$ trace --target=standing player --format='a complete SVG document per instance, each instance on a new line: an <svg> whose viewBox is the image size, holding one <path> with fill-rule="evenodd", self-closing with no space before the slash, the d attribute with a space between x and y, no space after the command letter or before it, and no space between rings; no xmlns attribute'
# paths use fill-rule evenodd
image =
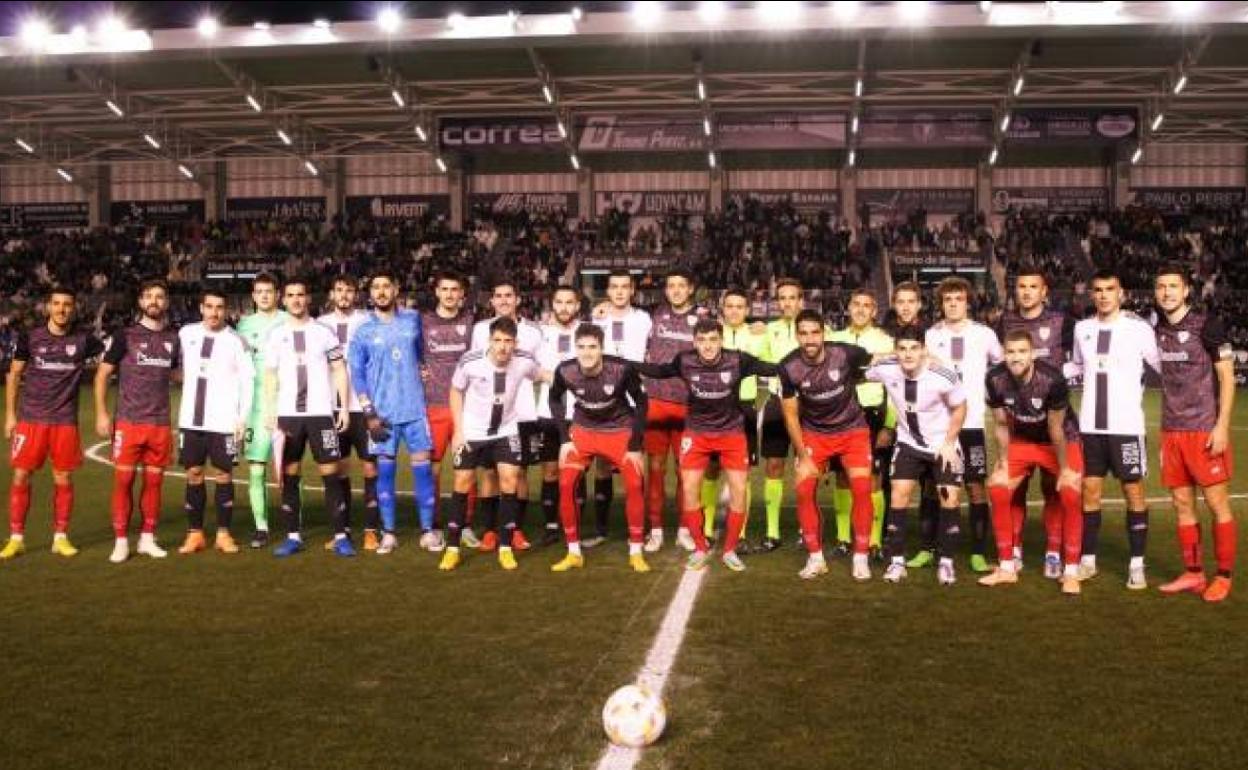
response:
<svg viewBox="0 0 1248 770"><path fill-rule="evenodd" d="M953 371L929 363L922 335L916 325L898 328L895 338L896 362L878 364L867 370L866 377L883 385L898 414L897 443L892 460L891 507L886 525L886 557L890 560L884 575L884 581L896 583L906 578L907 570L903 555L909 503L921 481L926 481L936 488L940 505L938 534L939 558L937 576L940 585L951 585L957 580L953 560L960 538L960 508L959 497L963 464L959 438L967 411L966 398L961 379Z"/></svg>
<svg viewBox="0 0 1248 770"><path fill-rule="evenodd" d="M1021 566L1018 554L1021 530L1016 521L1014 502L1018 490L1037 468L1060 495L1063 517L1056 527L1063 537L1059 544L1066 567L1060 575L1063 594L1080 594L1078 571L1081 543L1082 517L1080 476L1083 466L1077 423L1069 408L1068 388L1062 370L1038 356L1029 332L1019 328L1006 334L1005 363L996 365L986 374L986 405L992 409L998 449L998 461L989 483L994 531L998 552L997 570L978 581L985 586L1016 583Z"/></svg>
<svg viewBox="0 0 1248 770"><path fill-rule="evenodd" d="M177 332L167 328L168 292L163 280L145 281L140 287L138 304L141 314L139 322L114 334L97 369L94 386L97 435L113 442L114 479L111 502L115 542L110 561L118 564L129 559L128 529L133 507L133 488L137 467L141 463L144 469L140 500L142 522L137 552L153 558L163 558L168 554L156 543L155 532L161 508L161 491L165 470L172 460L172 442L170 396L172 379L179 364L179 340ZM117 420L115 426L106 401L110 378L118 373Z"/></svg>
<svg viewBox="0 0 1248 770"><path fill-rule="evenodd" d="M606 292L607 301L601 313L596 312L594 321L604 332L604 352L637 364L644 361L652 325L650 314L632 305L636 283L628 269L614 269L608 276ZM600 460L596 464L592 497L594 504L595 535L582 541L584 547L594 547L607 539L610 507L613 495L612 470L610 465Z"/></svg>
<svg viewBox="0 0 1248 770"><path fill-rule="evenodd" d="M455 570L460 562L460 534L464 525L468 491L477 469L492 469L497 475L501 526L497 550L500 565L505 571L518 568L512 548L520 506L517 489L524 461L518 422L519 400L528 396L523 392L540 374L539 366L531 355L517 348L518 325L513 318L499 317L490 322L488 344L485 350L473 350L463 356L452 377L450 400L455 429L452 445L454 468L454 488L448 515L448 546L439 565L441 571Z"/></svg>
<svg viewBox="0 0 1248 770"><path fill-rule="evenodd" d="M343 456L340 494L349 511L351 504L351 486L347 458L353 450L361 467L364 485L365 521L363 548L367 551L375 551L379 545L377 532L380 528L380 518L377 499L377 463L369 448L369 435L365 417L357 395L349 383L350 394L348 404L350 422L347 430L339 436L339 443ZM316 320L331 331L338 340L349 366L352 357L351 350L357 331L369 316L356 307L356 281L348 276L340 275L333 280L330 296L331 312L319 316ZM326 550L333 550L335 539L326 542Z"/></svg>
<svg viewBox="0 0 1248 770"><path fill-rule="evenodd" d="M688 388L682 379L666 381L646 377L643 381L648 396L646 442L648 461L647 486L647 515L650 529L645 546L645 552L657 552L663 545L662 515L669 453L675 453L682 439L687 412ZM651 315L652 324L646 350L645 364L665 364L674 360L678 354L693 350L694 328L699 319L699 314L693 303L694 280L688 270L678 269L667 274L664 284L666 304L655 309ZM695 541L682 519L677 532L678 545L690 551L695 550ZM684 473L677 473L676 501L679 506L685 506ZM699 487L692 489L694 497L700 496Z"/></svg>
<svg viewBox="0 0 1248 770"><path fill-rule="evenodd" d="M46 324L19 336L6 381L5 404L5 435L11 442L12 483L10 490L10 538L0 553L0 560L12 559L25 551L24 534L31 496L30 476L51 459L53 480L53 553L68 558L78 553L67 537L74 499L72 474L82 463L82 453L77 422L79 389L87 361L101 353L104 345L88 333L72 329L76 305L75 295L65 288L52 288L45 297Z"/></svg>
<svg viewBox="0 0 1248 770"><path fill-rule="evenodd" d="M530 456L541 463L542 480L540 497L545 526L541 544L546 547L559 541L560 517L559 507L560 483L559 457L562 442L559 423L568 419L571 404L564 404L562 413L553 412L549 399L550 384L539 384L537 411L537 429L530 437L531 446L525 448ZM574 336L577 328L581 305L579 292L575 288L562 286L555 289L551 294L552 322L541 327L542 340L536 357L540 367L546 371L554 371L560 363L575 357Z"/></svg>
<svg viewBox="0 0 1248 770"><path fill-rule="evenodd" d="M307 285L301 280L290 280L283 289L283 301L288 317L269 333L264 353L264 392L266 399L275 399L276 405L269 413L275 415L267 429L280 431L275 442L275 451L282 474L281 507L287 523L287 538L272 551L279 558L289 557L303 550L302 523L301 464L306 450L310 450L323 480L325 506L335 532L334 553L348 558L357 554L348 536L349 511L339 483L341 452L337 437L349 427L349 386L342 348L334 334L310 318Z"/></svg>
<svg viewBox="0 0 1248 770"><path fill-rule="evenodd" d="M509 318L518 325L515 339L516 349L535 359L542 339L540 327L518 316L519 299L515 283L506 277L493 283L490 303L496 315L492 318L480 321L473 328L471 350L482 351L488 347L491 337L490 326L497 318ZM527 550L530 546L522 531L528 500L527 468L537 461L528 454L528 446L537 430L536 395L531 380L519 392L516 408L519 435L522 441L522 460L516 494L520 506L516 527L512 535L512 545L517 550ZM497 521L500 501L497 475L490 466L483 469L480 489L481 497L480 503L486 528L480 548L488 553L498 547Z"/></svg>
<svg viewBox="0 0 1248 770"><path fill-rule="evenodd" d="M1065 365L1073 334L1073 319L1067 314L1049 309L1047 303L1049 289L1044 272L1034 266L1024 265L1018 270L1015 281L1015 310L1006 310L999 322L998 337L1003 340L1012 331L1026 331L1032 340L1035 359L1047 362L1060 370ZM1062 531L1064 508L1055 485L1056 480L1051 474L1041 474L1041 487L1044 497L1044 526L1046 535L1045 576L1056 580L1062 573L1062 554L1064 538ZM1025 522L1028 480L1024 480L1014 491L1012 518L1018 530L1013 537L1018 548L1017 559L1022 559L1022 529Z"/></svg>
<svg viewBox="0 0 1248 770"><path fill-rule="evenodd" d="M264 349L270 331L286 320L286 313L279 308L278 281L271 275L262 273L253 279L252 287L253 313L242 317L236 328L252 353L256 392L251 400L253 412L249 417L245 439L245 458L248 463L248 493L255 526L255 533L250 544L251 548L264 548L269 542L266 466L272 455L272 437L266 427L271 421L271 416L264 411L269 406L263 397Z"/></svg>
<svg viewBox="0 0 1248 770"><path fill-rule="evenodd" d="M857 386L857 396L870 432L873 461L872 490L871 497L873 516L868 550L879 556L882 539L885 504L884 489L888 486L892 451L888 434L895 423L895 415L889 407L882 386L877 383L863 382ZM848 310L850 325L831 334L830 340L860 346L875 355L887 354L893 351L893 338L876 325L877 304L874 295L867 289L858 289L851 292ZM849 478L842 472L838 472L835 502L836 507L837 555L850 553L852 490Z"/></svg>
<svg viewBox="0 0 1248 770"><path fill-rule="evenodd" d="M379 472L378 497L383 536L377 551L379 555L390 554L398 545L396 530L396 491L397 459L401 442L407 445L421 530L420 547L433 552L442 551L444 540L436 528L436 484L430 460L433 445L428 422L421 373L421 315L398 307L399 285L395 276L381 269L370 280L370 296L374 309L359 330L350 363L352 383L362 406L370 439L369 450L376 458Z"/></svg>
<svg viewBox="0 0 1248 770"><path fill-rule="evenodd" d="M642 550L645 523L642 473L646 399L635 364L620 357L603 355L604 333L600 327L583 323L576 331L576 356L557 365L548 398L554 415L566 415L568 393L575 395L573 419L556 418L561 440L560 459L560 510L568 551L564 559L552 566L552 571L563 572L583 566L575 491L589 462L596 458L609 462L618 467L625 483L630 565L635 572L649 572Z"/></svg>
<svg viewBox="0 0 1248 770"><path fill-rule="evenodd" d="M838 464L848 479L847 485L852 495L853 543L852 576L857 580L869 580L871 575L868 560L872 512L871 489L872 454L869 428L855 390L873 356L861 346L840 342L824 342L824 323L818 312L802 310L796 318L799 348L786 355L778 365L783 401L784 418L797 457L795 477L799 524L808 554L807 564L798 575L809 580L827 572L820 533L821 523L816 499L819 479L831 461Z"/></svg>
<svg viewBox="0 0 1248 770"><path fill-rule="evenodd" d="M677 378L685 383L689 394L687 427L680 441L680 471L683 493L683 526L695 543L695 548L687 563L687 568L693 570L706 568L710 557L708 543L703 531L703 515L698 492L711 457L716 457L729 486L729 504L722 555L723 564L736 572L746 568L735 550L744 524L749 459L738 396L740 383L749 376L774 376L777 368L743 352L723 349L723 328L717 320L700 319L694 326L694 350L681 352L665 364L650 363L639 365L643 374L657 380Z"/></svg>
<svg viewBox="0 0 1248 770"><path fill-rule="evenodd" d="M178 552L184 556L204 550L208 547L203 533L206 502L205 466L210 463L216 472L213 477L217 524L214 548L223 554L234 554L240 550L230 534L234 505L233 472L255 394L253 356L242 338L226 325L226 301L223 293L207 289L200 299L201 322L183 326L178 335L183 367L183 384L179 415L179 460L186 474L184 507L188 516L188 533Z"/></svg>
<svg viewBox="0 0 1248 770"><path fill-rule="evenodd" d="M1236 527L1229 500L1229 483L1232 473L1232 450L1229 434L1235 389L1233 350L1219 319L1194 311L1189 304L1190 288L1186 272L1180 265L1163 266L1155 280L1155 300L1161 312L1156 331L1161 363L1162 395L1162 481L1170 490L1178 521L1178 535L1186 571L1178 578L1160 587L1163 593L1171 594L1188 591L1202 594L1205 601L1218 602L1229 596L1236 549ZM1206 503L1214 515L1213 540L1218 572L1210 584L1205 578L1201 548L1201 534L1196 514L1195 486L1200 486Z"/></svg>
<svg viewBox="0 0 1248 770"><path fill-rule="evenodd" d="M967 490L971 539L971 570L981 573L990 571L985 554L991 518L985 483L987 472L984 384L989 366L999 364L1004 358L999 339L990 328L969 318L970 284L964 278L953 276L943 280L936 290L936 297L944 318L927 330L925 343L928 350L953 370L961 379L967 400L967 413L959 436L964 464L963 480ZM923 567L935 559L937 521L921 522L923 533L931 538L906 566Z"/></svg>
<svg viewBox="0 0 1248 770"><path fill-rule="evenodd" d="M468 288L467 280L459 273L444 271L435 276L434 289L437 302L434 310L421 312L421 346L420 350L421 372L427 407L426 415L432 442L432 471L435 484L435 501L439 498L437 491L442 469L442 460L446 455L454 430L449 404L450 378L461 356L469 350L474 321L473 310L464 306L465 294ZM462 544L473 549L480 545L470 527L465 527L462 533ZM469 520L475 490L469 489Z"/></svg>
<svg viewBox="0 0 1248 770"><path fill-rule="evenodd" d="M1122 309L1123 292L1119 278L1112 271L1102 270L1092 276L1090 291L1096 315L1078 322L1075 327L1070 371L1084 376L1079 425L1083 443L1085 474L1083 482L1084 525L1080 577L1085 580L1096 576L1103 486L1106 475L1112 473L1119 479L1127 504L1127 530L1130 553L1127 587L1135 591L1147 588L1145 561L1148 527L1148 513L1143 482L1147 459L1144 440L1143 379L1145 364L1157 371L1161 370L1154 331L1144 320Z"/></svg>

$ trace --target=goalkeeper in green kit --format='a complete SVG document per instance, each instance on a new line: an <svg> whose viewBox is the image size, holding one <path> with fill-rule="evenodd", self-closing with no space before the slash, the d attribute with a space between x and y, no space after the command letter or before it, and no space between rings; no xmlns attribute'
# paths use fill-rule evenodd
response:
<svg viewBox="0 0 1248 770"><path fill-rule="evenodd" d="M272 452L272 435L267 428L266 410L272 407L263 399L261 378L257 378L253 407L246 424L244 457L248 463L248 480L249 500L255 524L255 534L249 546L257 549L266 547L269 543L266 468ZM287 314L278 308L279 288L277 278L263 272L254 278L252 285L252 298L255 311L241 318L236 330L246 343L257 371L264 371L263 349L270 332L285 321Z"/></svg>

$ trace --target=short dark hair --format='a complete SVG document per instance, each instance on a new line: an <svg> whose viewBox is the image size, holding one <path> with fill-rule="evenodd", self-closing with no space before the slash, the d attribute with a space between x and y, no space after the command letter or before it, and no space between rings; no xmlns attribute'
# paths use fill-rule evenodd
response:
<svg viewBox="0 0 1248 770"><path fill-rule="evenodd" d="M460 273L455 270L440 270L434 277L434 283L435 289L438 284L444 281L451 281L459 284L462 289L466 290L468 286L466 278Z"/></svg>
<svg viewBox="0 0 1248 770"><path fill-rule="evenodd" d="M1013 342L1026 341L1030 347L1035 345L1029 330L1018 328L1012 330L1007 333L1004 342L1006 344Z"/></svg>
<svg viewBox="0 0 1248 770"><path fill-rule="evenodd" d="M1190 285L1190 279L1187 268L1183 265L1177 262L1167 262L1160 266L1156 274L1155 278L1168 275L1176 275L1180 278L1185 286Z"/></svg>
<svg viewBox="0 0 1248 770"><path fill-rule="evenodd" d="M803 285L797 278L787 277L779 280L776 285L776 294L778 295L780 289L787 287L792 287L797 289L801 293L804 289Z"/></svg>
<svg viewBox="0 0 1248 770"><path fill-rule="evenodd" d="M572 285L564 284L560 284L551 291L550 296L552 301L559 293L564 291L572 293L579 303L581 299L581 295L578 289Z"/></svg>
<svg viewBox="0 0 1248 770"><path fill-rule="evenodd" d="M574 339L579 340L587 338L592 338L601 345L605 344L605 336L602 328L593 323L582 323L577 328Z"/></svg>
<svg viewBox="0 0 1248 770"><path fill-rule="evenodd" d="M1039 277L1047 286L1049 282L1048 277L1041 267L1032 263L1025 263L1018 268L1015 276L1015 280L1025 277Z"/></svg>
<svg viewBox="0 0 1248 770"><path fill-rule="evenodd" d="M670 278L683 278L692 286L697 284L691 272L685 268L676 268L667 272L663 282L665 286Z"/></svg>
<svg viewBox="0 0 1248 770"><path fill-rule="evenodd" d="M388 268L380 268L371 275L368 283L371 290L372 283L379 278L385 278L397 286L401 286L394 271Z"/></svg>
<svg viewBox="0 0 1248 770"><path fill-rule="evenodd" d="M267 284L273 286L275 290L280 287L280 283L276 276L268 272L261 272L254 277L252 281L252 288L253 290L258 286L262 284Z"/></svg>
<svg viewBox="0 0 1248 770"><path fill-rule="evenodd" d="M45 301L50 300L53 296L58 295L68 296L76 302L77 297L75 292L70 288L60 285L54 285L45 293Z"/></svg>
<svg viewBox="0 0 1248 770"><path fill-rule="evenodd" d="M894 288L892 293L892 297L894 301L899 293L903 291L912 291L922 302L922 290L919 284L913 281L904 281L897 284Z"/></svg>
<svg viewBox="0 0 1248 770"><path fill-rule="evenodd" d="M489 333L491 337L496 333L501 333L514 339L518 336L518 327L515 320L507 317L496 317L489 325Z"/></svg>
<svg viewBox="0 0 1248 770"><path fill-rule="evenodd" d="M608 283L611 278L626 278L631 282L635 281L633 274L627 268L613 268L608 274Z"/></svg>
<svg viewBox="0 0 1248 770"><path fill-rule="evenodd" d="M873 291L864 287L859 287L854 289L850 292L849 297L851 300L856 297L860 296L864 296L872 300L872 302L878 305L878 301Z"/></svg>
<svg viewBox="0 0 1248 770"><path fill-rule="evenodd" d="M215 297L220 298L224 303L227 299L224 290L214 286L209 286L202 289L200 296L200 303L202 304L210 297Z"/></svg>
<svg viewBox="0 0 1248 770"><path fill-rule="evenodd" d="M722 335L723 331L722 325L717 319L709 317L703 317L698 320L694 326L693 333L695 336L704 334L715 333Z"/></svg>
<svg viewBox="0 0 1248 770"><path fill-rule="evenodd" d="M943 279L938 286L936 290L936 296L938 303L942 304L947 295L961 293L965 295L969 302L973 297L973 290L970 282L961 276L953 275Z"/></svg>
<svg viewBox="0 0 1248 770"><path fill-rule="evenodd" d="M141 298L143 294L152 289L161 289L167 295L169 291L168 286L165 280L157 278L143 280L138 289L138 294Z"/></svg>
<svg viewBox="0 0 1248 770"><path fill-rule="evenodd" d="M824 320L820 312L811 308L807 308L800 311L796 316L794 320L794 330L803 323L814 323L822 328L825 325Z"/></svg>
<svg viewBox="0 0 1248 770"><path fill-rule="evenodd" d="M346 274L337 274L331 284L331 287L336 287L339 285L345 285L352 288L358 288L357 280Z"/></svg>
<svg viewBox="0 0 1248 770"><path fill-rule="evenodd" d="M497 277L490 283L490 290L491 294L495 293L500 287L508 287L518 294L518 287L516 282L511 278L507 276L500 276L502 277Z"/></svg>
<svg viewBox="0 0 1248 770"><path fill-rule="evenodd" d="M925 336L923 330L916 324L909 325L899 328L894 336L894 342L899 343L905 341L912 341L917 342L921 345L925 345Z"/></svg>
<svg viewBox="0 0 1248 770"><path fill-rule="evenodd" d="M1121 279L1116 270L1109 267L1101 267L1096 270L1091 277L1089 284L1096 281L1107 281L1112 280L1121 283Z"/></svg>
<svg viewBox="0 0 1248 770"><path fill-rule="evenodd" d="M721 302L731 296L738 296L746 300L748 305L749 297L745 289L739 286L731 286L726 289L721 298Z"/></svg>
<svg viewBox="0 0 1248 770"><path fill-rule="evenodd" d="M282 289L283 295L292 286L301 286L305 292L310 293L310 287L311 285L308 279L296 276L288 279Z"/></svg>

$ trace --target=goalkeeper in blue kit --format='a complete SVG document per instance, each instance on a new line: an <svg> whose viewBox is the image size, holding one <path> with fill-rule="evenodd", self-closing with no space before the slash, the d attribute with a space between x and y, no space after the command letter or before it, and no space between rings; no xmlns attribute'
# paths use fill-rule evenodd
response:
<svg viewBox="0 0 1248 770"><path fill-rule="evenodd" d="M435 529L436 489L430 456L432 445L420 372L421 319L418 313L397 307L399 288L394 276L384 271L374 275L370 282L370 295L374 309L356 333L349 364L352 384L364 412L370 438L370 452L376 456L378 468L377 500L384 534L376 553L387 555L397 547L396 526L396 463L400 442L407 444L421 529L421 547L431 551L443 551L445 541Z"/></svg>

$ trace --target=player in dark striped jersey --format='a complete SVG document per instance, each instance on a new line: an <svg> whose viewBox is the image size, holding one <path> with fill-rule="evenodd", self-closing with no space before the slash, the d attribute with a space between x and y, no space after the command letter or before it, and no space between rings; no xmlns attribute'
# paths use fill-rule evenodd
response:
<svg viewBox="0 0 1248 770"><path fill-rule="evenodd" d="M1190 288L1184 267L1173 265L1163 267L1155 278L1155 298L1160 314L1156 330L1161 367L1162 392L1161 449L1162 481L1170 489L1178 523L1178 535L1185 566L1184 574L1161 587L1162 593L1200 593L1206 601L1220 602L1229 595L1236 548L1236 524L1232 516L1229 494L1233 458L1229 433L1235 390L1233 351L1220 320L1192 309L1188 303ZM1195 489L1198 485L1213 516L1213 542L1218 571L1210 584L1205 577L1201 548L1201 534L1196 514Z"/></svg>
<svg viewBox="0 0 1248 770"><path fill-rule="evenodd" d="M622 358L603 355L605 335L601 327L581 323L575 334L576 356L557 364L549 391L549 406L560 434L560 515L568 548L567 556L551 568L557 573L584 566L579 535L579 514L576 496L581 478L590 462L596 458L609 462L618 468L625 483L630 564L637 573L650 571L642 552L645 520L642 474L644 466L643 450L646 408L646 398L635 363ZM569 394L575 397L572 419L567 418L567 401Z"/></svg>

